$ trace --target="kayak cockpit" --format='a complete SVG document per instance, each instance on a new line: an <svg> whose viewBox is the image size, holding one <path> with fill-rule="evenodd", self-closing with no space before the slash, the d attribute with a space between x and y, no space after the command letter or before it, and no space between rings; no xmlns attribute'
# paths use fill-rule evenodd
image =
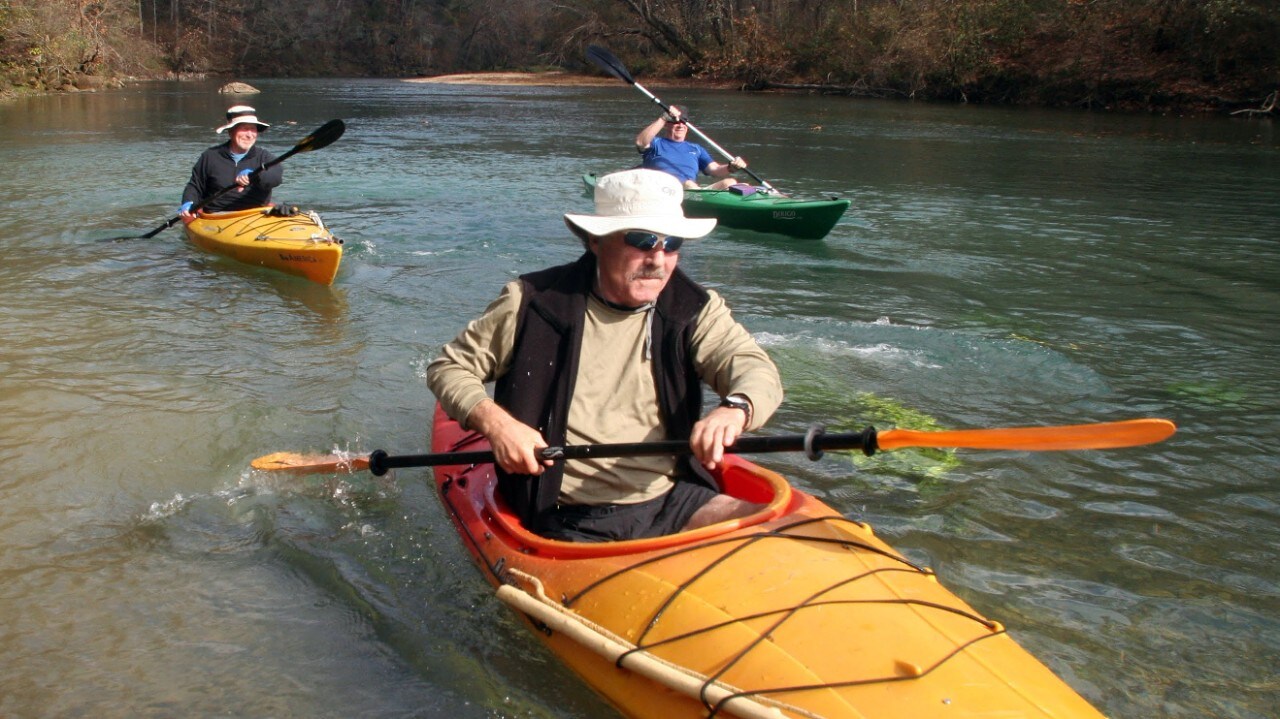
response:
<svg viewBox="0 0 1280 719"><path fill-rule="evenodd" d="M572 542L545 538L526 529L512 510L496 491L496 479L490 467L485 468L484 509L494 527L507 535L511 542L521 545L524 552L563 558L581 558L625 555L686 545L771 521L787 513L795 500L790 486L782 476L749 464L732 455L726 455L722 470L715 473L722 491L737 498L763 505L759 511L745 517L729 520L692 530L659 537L611 542ZM472 474L471 482L480 478Z"/></svg>

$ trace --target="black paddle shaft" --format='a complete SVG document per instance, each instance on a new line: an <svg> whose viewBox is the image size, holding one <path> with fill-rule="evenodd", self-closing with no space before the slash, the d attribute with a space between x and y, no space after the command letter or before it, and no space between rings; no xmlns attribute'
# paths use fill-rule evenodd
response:
<svg viewBox="0 0 1280 719"><path fill-rule="evenodd" d="M281 163L295 154L320 149L327 146L340 138L345 131L345 123L338 118L326 123L285 153L264 164L250 173L250 177ZM222 188L195 204L191 209L192 214L240 186L234 183L228 187ZM175 216L162 225L136 239L150 239L179 221L182 216Z"/></svg>
<svg viewBox="0 0 1280 719"><path fill-rule="evenodd" d="M822 427L816 425L803 435L784 435L764 437L741 437L731 446L724 449L726 453L739 454L802 451L812 460L818 461L826 450L860 450L870 457L877 450L876 431L873 426L857 433L826 434ZM663 440L651 442L558 446L544 448L540 453L543 459L559 460L632 456L687 455L693 453L687 440ZM412 455L389 455L385 450L376 450L369 455L369 471L376 476L381 476L391 469L417 467L451 465L464 465L495 462L495 456L491 450L482 450Z"/></svg>

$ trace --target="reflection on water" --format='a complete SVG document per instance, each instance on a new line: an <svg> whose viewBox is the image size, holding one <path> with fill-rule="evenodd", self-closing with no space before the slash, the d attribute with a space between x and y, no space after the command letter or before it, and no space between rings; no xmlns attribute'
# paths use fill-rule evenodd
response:
<svg viewBox="0 0 1280 719"><path fill-rule="evenodd" d="M249 460L272 451L425 452L431 399L421 379L423 365L516 274L577 256L560 214L591 209L578 179L583 172L635 163L631 139L650 115L630 89L441 86L366 80L262 80L254 104L274 128L260 141L278 153L329 118L344 118L349 130L335 145L289 159L281 198L317 210L347 245L338 282L327 288L195 250L173 228L148 240L102 241L148 231L172 215L185 177L227 104L213 83L154 83L117 92L25 99L0 107L0 155L13 182L0 184L0 287L0 453L10 471L0 479L1 650L11 671L0 682L0 714L599 717L610 712L534 641L477 576L420 472L295 478L248 472ZM789 393L769 432L803 432L809 425L948 428L1064 424L1167 415L1182 430L1159 446L1086 453L896 451L871 457L769 455L763 462L877 531L990 616L1110 716L1264 717L1274 712L1280 510L1272 439L1280 428L1274 328L1280 320L1277 141L1268 122L1114 116L681 90L708 132L789 194L849 196L855 204L824 242L802 242L724 228L682 250L682 267L722 293L779 363Z"/></svg>

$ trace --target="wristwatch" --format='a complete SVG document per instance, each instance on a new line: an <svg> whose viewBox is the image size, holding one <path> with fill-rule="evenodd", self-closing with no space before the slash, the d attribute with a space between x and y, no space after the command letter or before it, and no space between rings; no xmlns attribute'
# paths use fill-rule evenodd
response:
<svg viewBox="0 0 1280 719"><path fill-rule="evenodd" d="M732 408L742 410L745 415L744 429L750 426L753 414L752 405L745 395L739 394L732 394L724 397L719 406Z"/></svg>

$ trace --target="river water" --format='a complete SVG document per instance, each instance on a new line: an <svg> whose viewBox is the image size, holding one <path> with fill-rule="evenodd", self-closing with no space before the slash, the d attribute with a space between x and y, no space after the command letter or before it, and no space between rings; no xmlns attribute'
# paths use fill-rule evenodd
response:
<svg viewBox="0 0 1280 719"><path fill-rule="evenodd" d="M0 456L6 469L0 481L0 716L484 717L600 717L610 710L550 657L491 594L426 485L426 470L401 470L392 477L267 477L247 469L253 457L275 451L426 452L432 399L422 382L425 363L517 273L577 256L560 214L591 208L577 176L634 164L631 139L655 109L629 87L461 87L375 80L259 80L251 102L273 127L260 141L279 154L332 117L347 121L347 135L328 148L290 158L278 199L318 210L348 248L337 283L327 288L204 254L171 229L150 240L108 241L152 229L172 215L192 163L230 102L212 83L149 84L109 93L25 98L0 106ZM719 290L780 366L789 396L766 433L803 432L807 425L960 428L1072 424L1158 415L1178 422L1180 432L1162 444L1105 452L888 452L872 458L757 456L927 566L1112 717L1273 717L1280 702L1280 465L1271 444L1280 433L1280 135L1271 121L1107 115L719 92L654 87L665 100L687 104L701 128L778 187L796 195L844 195L854 206L826 240L812 243L723 228L682 250L682 267Z"/></svg>

